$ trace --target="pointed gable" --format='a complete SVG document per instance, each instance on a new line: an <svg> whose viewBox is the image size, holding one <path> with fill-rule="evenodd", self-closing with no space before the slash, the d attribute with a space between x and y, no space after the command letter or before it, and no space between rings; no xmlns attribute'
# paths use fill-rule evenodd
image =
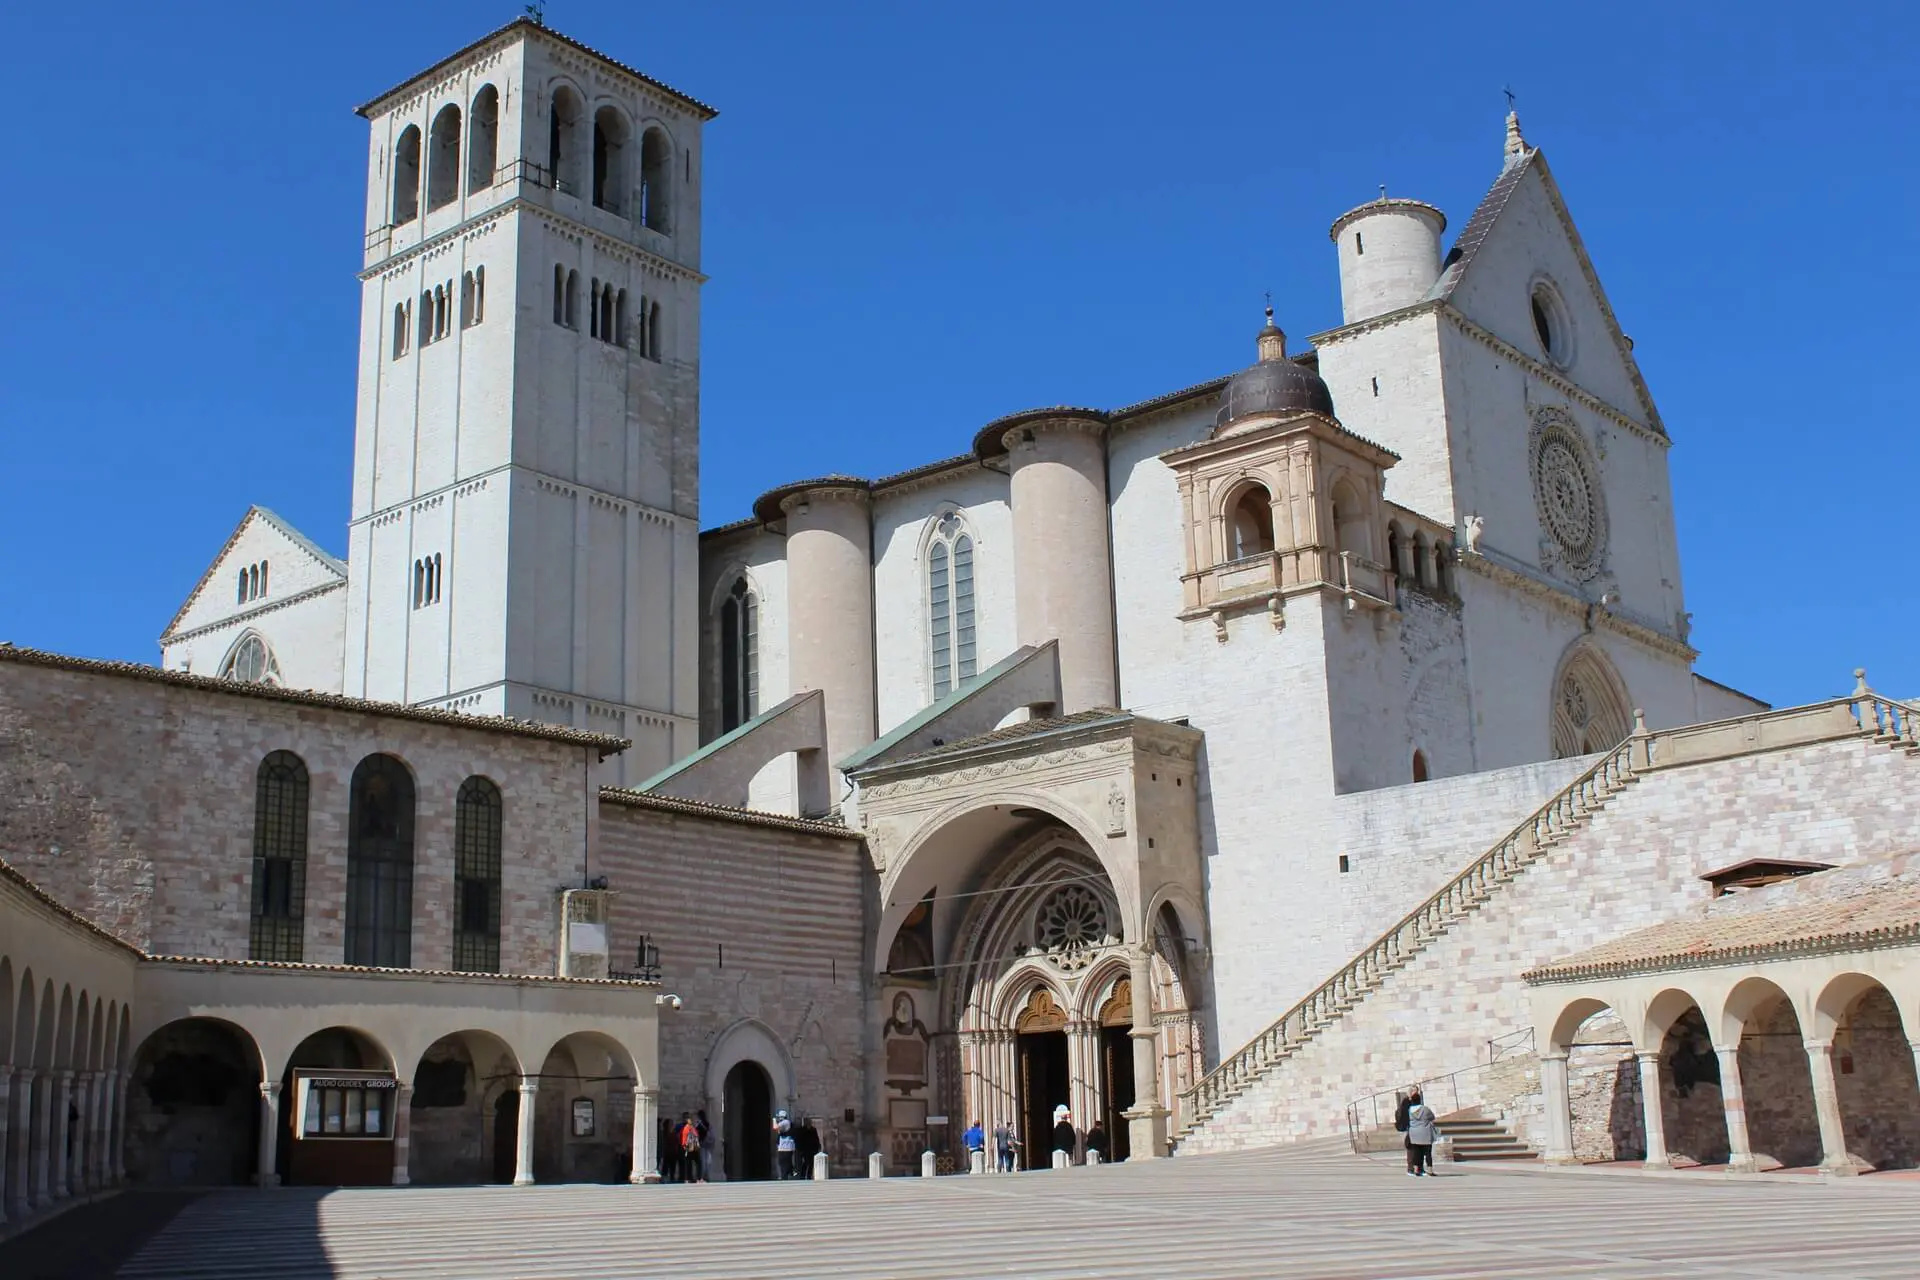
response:
<svg viewBox="0 0 1920 1280"><path fill-rule="evenodd" d="M1663 423L1542 151L1520 144L1478 206L1444 259L1442 272L1429 297L1448 303L1466 319L1531 357L1541 358L1531 315L1532 284L1542 274L1549 279L1569 313L1576 338L1573 360L1563 376L1664 436ZM1517 138L1517 122L1510 122L1511 137Z"/></svg>
<svg viewBox="0 0 1920 1280"><path fill-rule="evenodd" d="M250 508L160 637L163 645L178 634L212 625L253 610L345 584L347 571L345 563L322 549L272 510L257 505ZM266 590L255 598L243 600L239 585L242 569L261 564L268 566Z"/></svg>

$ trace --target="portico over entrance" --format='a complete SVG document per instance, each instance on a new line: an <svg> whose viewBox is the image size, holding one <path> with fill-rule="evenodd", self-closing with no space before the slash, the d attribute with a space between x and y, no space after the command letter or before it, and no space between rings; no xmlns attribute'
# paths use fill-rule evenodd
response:
<svg viewBox="0 0 1920 1280"><path fill-rule="evenodd" d="M1205 1060L1205 1034L1194 1000L1205 987L1204 889L1195 790L1199 732L1108 708L1016 723L985 734L891 758L883 751L848 770L881 888L875 953L885 1058L874 1106L894 1165L926 1148L958 1152L959 1136L970 1122L1017 1137L1020 1167L1047 1167L1059 1107L1075 1129L1070 1156L1083 1160L1091 1142L1107 1159L1165 1155L1169 1105Z"/></svg>

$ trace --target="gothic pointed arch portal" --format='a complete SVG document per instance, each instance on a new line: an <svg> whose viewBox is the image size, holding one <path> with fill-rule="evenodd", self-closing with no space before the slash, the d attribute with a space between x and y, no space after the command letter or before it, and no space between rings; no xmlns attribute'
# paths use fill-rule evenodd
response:
<svg viewBox="0 0 1920 1280"><path fill-rule="evenodd" d="M1562 660L1553 688L1551 718L1551 742L1554 758L1566 758L1610 750L1624 741L1632 730L1633 720L1628 691L1613 665L1596 646L1579 642Z"/></svg>

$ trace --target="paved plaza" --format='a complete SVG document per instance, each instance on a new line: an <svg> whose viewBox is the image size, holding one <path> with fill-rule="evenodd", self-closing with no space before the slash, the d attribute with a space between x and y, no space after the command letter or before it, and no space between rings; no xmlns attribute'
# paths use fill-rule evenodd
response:
<svg viewBox="0 0 1920 1280"><path fill-rule="evenodd" d="M117 1270L122 1280L406 1280L413 1277L613 1278L902 1277L1607 1277L1914 1277L1920 1266L1912 1225L1920 1211L1920 1182L1870 1178L1837 1182L1618 1175L1446 1165L1433 1181L1409 1180L1393 1160L1322 1150L1262 1152L1023 1176L634 1188L594 1186L210 1193L188 1205ZM0 1247L0 1275L10 1272L8 1245Z"/></svg>

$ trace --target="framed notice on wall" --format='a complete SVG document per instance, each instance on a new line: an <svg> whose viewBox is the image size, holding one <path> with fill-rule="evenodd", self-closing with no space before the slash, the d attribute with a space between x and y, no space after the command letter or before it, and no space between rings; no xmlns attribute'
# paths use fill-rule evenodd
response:
<svg viewBox="0 0 1920 1280"><path fill-rule="evenodd" d="M591 1098L582 1097L572 1100L572 1132L575 1137L593 1136L595 1131L594 1102Z"/></svg>

